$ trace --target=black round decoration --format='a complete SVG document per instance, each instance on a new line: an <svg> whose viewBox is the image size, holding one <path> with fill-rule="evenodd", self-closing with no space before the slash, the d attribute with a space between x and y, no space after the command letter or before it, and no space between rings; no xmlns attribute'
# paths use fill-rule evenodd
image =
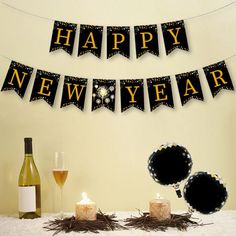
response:
<svg viewBox="0 0 236 236"><path fill-rule="evenodd" d="M222 208L225 203L228 196L226 188L223 183L221 179L216 175L212 175L206 172L197 172L189 178L185 185L184 190L184 197L185 199L192 208L201 213L206 214L210 214L220 210Z"/></svg>
<svg viewBox="0 0 236 236"><path fill-rule="evenodd" d="M192 161L191 156L185 147L179 145L173 144L167 145L161 145L160 148L149 157L148 169L153 179L157 182L163 185L173 185L177 184L187 178L191 171L192 165Z"/></svg>

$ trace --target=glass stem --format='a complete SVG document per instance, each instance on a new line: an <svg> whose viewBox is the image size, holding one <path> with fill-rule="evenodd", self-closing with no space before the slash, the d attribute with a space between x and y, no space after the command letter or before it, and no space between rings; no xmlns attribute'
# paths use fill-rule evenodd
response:
<svg viewBox="0 0 236 236"><path fill-rule="evenodd" d="M63 218L63 187L60 187L60 217Z"/></svg>

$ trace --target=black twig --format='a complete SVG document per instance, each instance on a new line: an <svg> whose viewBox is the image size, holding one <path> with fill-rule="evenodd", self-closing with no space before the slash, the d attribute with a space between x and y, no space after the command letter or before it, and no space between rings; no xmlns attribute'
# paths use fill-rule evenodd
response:
<svg viewBox="0 0 236 236"><path fill-rule="evenodd" d="M186 213L184 214L179 215L175 214L171 214L171 218L166 220L160 221L156 219L149 216L149 213L142 213L139 211L140 216L136 217L127 218L125 221L126 222L125 226L146 231L166 231L169 227L176 228L181 231L186 231L188 227L195 226L200 226L207 225L202 223L195 221L191 218L191 214Z"/></svg>
<svg viewBox="0 0 236 236"><path fill-rule="evenodd" d="M115 219L116 217L114 214L110 215L105 214L99 209L98 213L97 214L97 219L94 221L81 220L77 220L74 216L65 218L63 219L55 219L45 223L44 229L48 230L49 231L55 231L53 235L55 235L63 231L67 233L72 232L70 231L79 232L88 232L99 233L99 231L108 231L120 229L127 229L127 228L119 224L117 220Z"/></svg>

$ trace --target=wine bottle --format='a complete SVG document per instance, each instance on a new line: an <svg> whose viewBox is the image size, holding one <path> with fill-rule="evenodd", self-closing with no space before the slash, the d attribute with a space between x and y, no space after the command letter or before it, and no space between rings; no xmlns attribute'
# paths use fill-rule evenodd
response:
<svg viewBox="0 0 236 236"><path fill-rule="evenodd" d="M25 153L24 160L20 173L18 181L19 204L19 218L33 219L34 218L41 217L41 199L40 182L40 178L39 173L36 166L33 158L32 145L32 138L26 138L24 139L25 147Z"/></svg>

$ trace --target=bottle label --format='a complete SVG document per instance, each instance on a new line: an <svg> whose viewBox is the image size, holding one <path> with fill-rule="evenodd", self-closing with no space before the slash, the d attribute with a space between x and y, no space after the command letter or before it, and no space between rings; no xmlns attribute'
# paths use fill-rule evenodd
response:
<svg viewBox="0 0 236 236"><path fill-rule="evenodd" d="M29 186L25 187L19 187L18 191L19 193L19 211L22 212L35 212L36 210L36 190L35 186Z"/></svg>

